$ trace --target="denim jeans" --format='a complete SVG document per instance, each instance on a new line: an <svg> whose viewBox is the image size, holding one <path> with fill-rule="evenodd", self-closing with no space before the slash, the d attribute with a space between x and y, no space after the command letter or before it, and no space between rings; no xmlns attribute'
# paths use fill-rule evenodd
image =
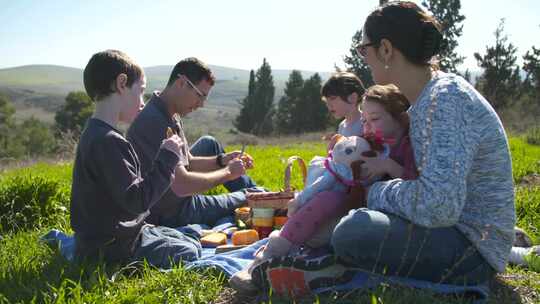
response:
<svg viewBox="0 0 540 304"><path fill-rule="evenodd" d="M141 260L146 259L149 264L164 269L168 269L182 261L194 261L201 257L202 249L199 239L198 233L190 233L186 231L181 232L172 228L161 226L146 225L142 228L139 245L135 249L134 256L134 260Z"/></svg>
<svg viewBox="0 0 540 304"><path fill-rule="evenodd" d="M226 216L233 215L234 210L244 204L246 200L245 189L251 188L255 190L256 184L249 176L245 175L235 180L224 183L224 187L231 193L216 195L209 195L199 194L180 198L178 203L182 206L179 213L170 217L161 220L161 224L170 227L178 227L190 224L204 224L213 226L216 221ZM224 152L223 148L217 140L211 136L203 136L196 141L190 148L191 154L195 156L214 156Z"/></svg>
<svg viewBox="0 0 540 304"><path fill-rule="evenodd" d="M487 282L496 272L477 251L473 244L455 227L435 228L430 229L416 225L397 216L377 211L362 208L352 211L339 222L334 231L332 238L332 245L337 255L346 263L364 270L386 275L406 277L439 283L466 284L475 284Z"/></svg>
<svg viewBox="0 0 540 304"><path fill-rule="evenodd" d="M255 183L247 176L243 176L235 180L223 184L232 193L216 195L196 195L180 198L178 203L182 205L179 214L161 220L161 226L146 225L142 230L139 244L135 249L134 260L146 259L151 264L160 268L166 269L182 261L192 261L200 258L202 249L199 241L200 233L189 227L175 228L192 224L204 224L213 226L217 220L233 214L235 208L245 203L246 198L245 189L256 187ZM211 136L203 136L189 149L192 154L198 156L210 156L225 152L220 144Z"/></svg>

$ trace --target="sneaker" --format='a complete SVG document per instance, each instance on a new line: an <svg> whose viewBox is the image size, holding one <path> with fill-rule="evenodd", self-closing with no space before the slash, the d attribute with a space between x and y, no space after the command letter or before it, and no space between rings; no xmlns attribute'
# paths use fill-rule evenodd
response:
<svg viewBox="0 0 540 304"><path fill-rule="evenodd" d="M530 247L526 248L520 247L512 247L509 257L509 263L515 265L529 266L526 257L530 255L535 255L540 257L540 245Z"/></svg>
<svg viewBox="0 0 540 304"><path fill-rule="evenodd" d="M251 294L257 292L258 288L252 281L252 273L255 268L261 264L273 258L287 255L293 245L289 241L284 238L279 236L279 231L276 230L272 232L268 239L268 243L259 248L254 254L254 260L247 268L234 274L229 280L229 285L238 292L244 294Z"/></svg>
<svg viewBox="0 0 540 304"><path fill-rule="evenodd" d="M313 258L293 257L279 257L268 260L255 267L251 274L252 282L267 293L271 288L273 293L292 298L301 297L306 295L319 288L328 287L339 285L349 282L354 275L354 271L348 271L347 267L337 261L335 256L326 254L322 256Z"/></svg>

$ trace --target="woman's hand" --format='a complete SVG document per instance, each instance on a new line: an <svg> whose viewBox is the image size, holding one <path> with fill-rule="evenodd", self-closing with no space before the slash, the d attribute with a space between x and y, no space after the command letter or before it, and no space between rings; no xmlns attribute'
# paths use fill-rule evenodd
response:
<svg viewBox="0 0 540 304"><path fill-rule="evenodd" d="M387 174L388 160L388 158L370 157L361 156L360 159L365 162L361 165L362 171L362 177L369 180L377 176L381 176Z"/></svg>
<svg viewBox="0 0 540 304"><path fill-rule="evenodd" d="M403 174L403 167L393 160L389 158L370 157L362 156L361 155L360 159L365 162L362 165L362 171L363 177L369 180L386 175L387 174L394 178L400 178Z"/></svg>

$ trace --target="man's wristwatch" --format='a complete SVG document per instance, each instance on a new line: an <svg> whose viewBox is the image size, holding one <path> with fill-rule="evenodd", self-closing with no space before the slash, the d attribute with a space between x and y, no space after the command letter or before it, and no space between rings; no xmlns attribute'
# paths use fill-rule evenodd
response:
<svg viewBox="0 0 540 304"><path fill-rule="evenodd" d="M225 153L221 153L217 155L216 160L217 165L222 168L226 166L227 165L223 163L223 160L225 156Z"/></svg>

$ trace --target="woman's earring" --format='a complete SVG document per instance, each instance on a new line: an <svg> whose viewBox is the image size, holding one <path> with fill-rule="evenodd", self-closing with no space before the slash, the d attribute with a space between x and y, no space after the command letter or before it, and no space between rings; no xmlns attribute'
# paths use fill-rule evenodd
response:
<svg viewBox="0 0 540 304"><path fill-rule="evenodd" d="M387 64L384 66L385 70L388 70L389 68L389 66Z"/></svg>

